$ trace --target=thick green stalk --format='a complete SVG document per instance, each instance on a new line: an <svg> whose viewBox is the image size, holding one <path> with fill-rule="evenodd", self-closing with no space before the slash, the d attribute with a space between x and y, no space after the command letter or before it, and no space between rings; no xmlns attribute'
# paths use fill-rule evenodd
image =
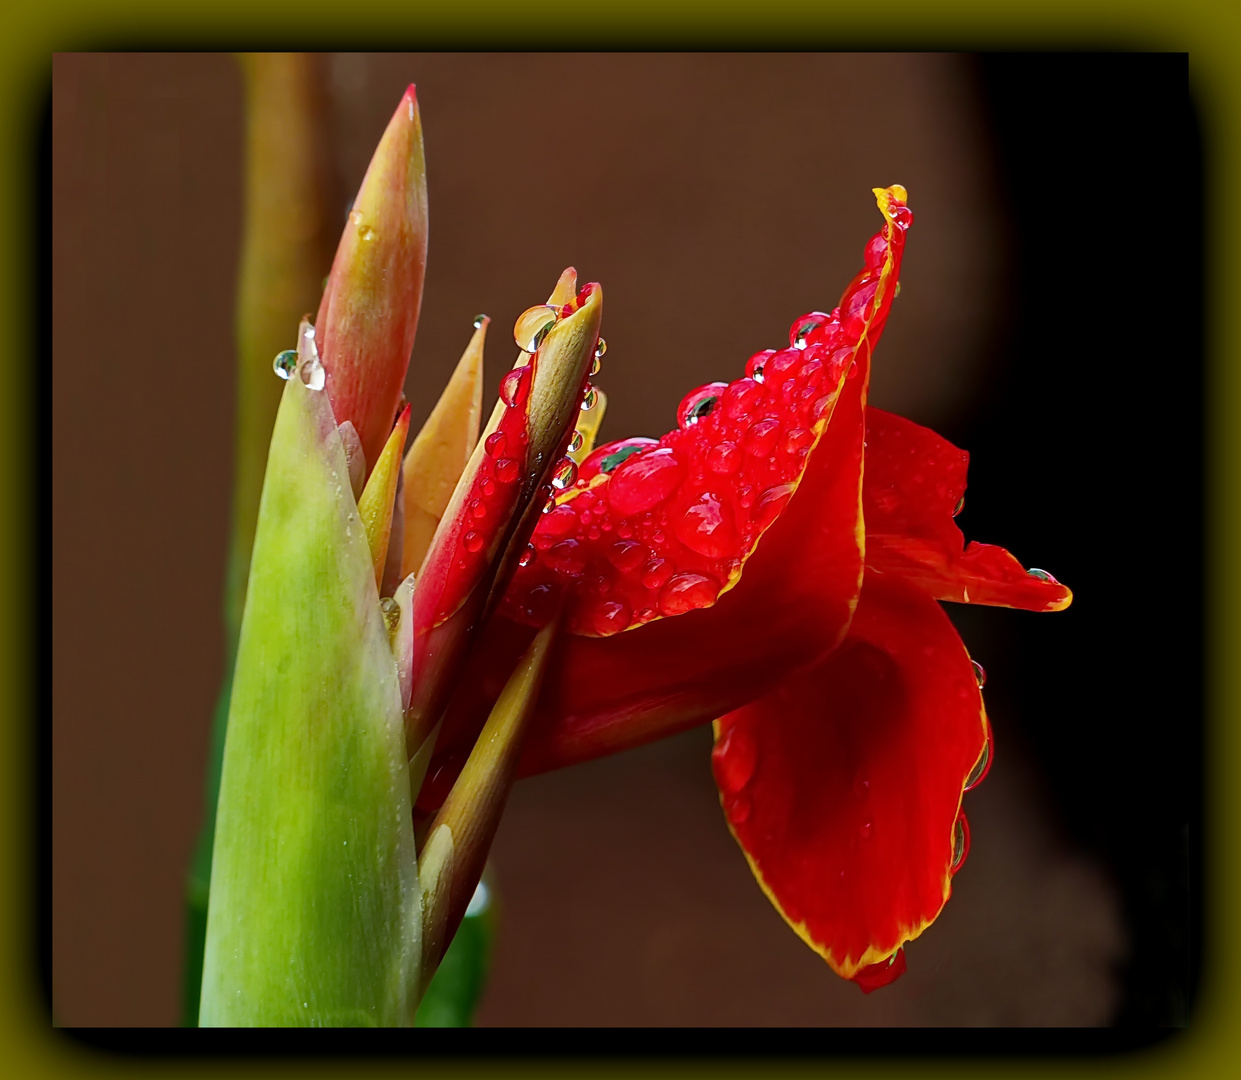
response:
<svg viewBox="0 0 1241 1080"><path fill-rule="evenodd" d="M419 994L421 912L398 678L379 601L369 546L349 483L344 449L326 393L309 389L296 372L287 382L272 438L239 640L218 802L200 1017L202 1025L321 1026L411 1024Z"/></svg>
<svg viewBox="0 0 1241 1080"><path fill-rule="evenodd" d="M183 1000L183 1022L193 1025L197 1017L219 775L235 656L268 445L282 387L271 371L276 352L291 347L298 318L318 305L325 271L330 264L332 233L326 208L332 204L330 174L325 151L322 58L303 54L256 54L239 57L246 95L245 175L245 219L237 295L237 371L233 503L224 610L226 635L224 678L213 718L205 785L204 821L188 875Z"/></svg>

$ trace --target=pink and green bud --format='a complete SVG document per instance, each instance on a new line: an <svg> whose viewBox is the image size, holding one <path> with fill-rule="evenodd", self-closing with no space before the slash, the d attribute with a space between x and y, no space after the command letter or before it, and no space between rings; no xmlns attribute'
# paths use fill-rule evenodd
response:
<svg viewBox="0 0 1241 1080"><path fill-rule="evenodd" d="M414 86L409 85L380 142L349 213L315 323L320 356L327 372L326 389L338 423L351 422L356 429L367 466L376 463L392 428L411 355L422 297L427 245L427 196L422 133Z"/></svg>

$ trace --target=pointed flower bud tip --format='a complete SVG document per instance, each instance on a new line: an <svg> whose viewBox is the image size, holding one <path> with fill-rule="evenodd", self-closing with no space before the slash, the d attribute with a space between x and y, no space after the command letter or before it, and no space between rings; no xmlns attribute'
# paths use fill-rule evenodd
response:
<svg viewBox="0 0 1241 1080"><path fill-rule="evenodd" d="M410 358L421 302L426 259L427 201L421 122L412 85L402 98L379 143L348 215L316 319L317 343L327 374L327 389L338 423L350 421L356 427L367 462L376 461L390 432Z"/></svg>

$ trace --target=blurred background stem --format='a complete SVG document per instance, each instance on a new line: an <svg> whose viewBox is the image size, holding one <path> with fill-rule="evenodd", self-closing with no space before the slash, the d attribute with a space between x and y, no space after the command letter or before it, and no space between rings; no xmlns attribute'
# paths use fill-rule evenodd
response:
<svg viewBox="0 0 1241 1080"><path fill-rule="evenodd" d="M335 224L330 208L335 205L327 135L326 71L322 57L303 54L246 54L238 57L244 80L245 105L244 226L236 300L236 395L232 518L224 602L226 642L224 676L213 719L205 787L204 817L187 882L186 940L183 993L183 1024L197 1023L216 806L234 663L268 446L283 383L271 373L274 354L294 345L299 317L317 307L333 252Z"/></svg>

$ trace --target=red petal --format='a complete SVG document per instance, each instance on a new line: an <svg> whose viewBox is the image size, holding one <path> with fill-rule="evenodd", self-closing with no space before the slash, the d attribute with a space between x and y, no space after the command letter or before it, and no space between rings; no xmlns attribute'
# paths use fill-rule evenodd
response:
<svg viewBox="0 0 1241 1080"><path fill-rule="evenodd" d="M987 724L973 666L954 628L938 604L912 586L868 579L847 638L825 661L786 680L776 692L717 720L713 767L728 821L762 888L797 933L846 979L884 962L934 920L950 894L956 827L963 790L987 742Z"/></svg>
<svg viewBox="0 0 1241 1080"><path fill-rule="evenodd" d="M792 500L843 386L865 366L886 318L899 272L905 230L891 221L904 190L876 193L888 222L867 247L866 267L853 281L833 313L812 312L793 322L787 348L755 354L743 376L730 383L714 382L687 393L678 410L678 427L655 442L631 439L598 448L583 462L577 483L538 524L526 564L516 573L501 610L508 618L538 627L548 620L548 595L565 593L568 628L577 635L606 636L711 605L735 586L761 537Z"/></svg>
<svg viewBox="0 0 1241 1080"><path fill-rule="evenodd" d="M1002 547L972 542L965 548L963 535L952 519L965 490L968 455L927 428L879 409L866 409L866 446L863 503L866 531L866 574L895 578L915 584L937 599L1045 611L1063 610L1072 602L1072 592L1043 571L1028 571Z"/></svg>
<svg viewBox="0 0 1241 1080"><path fill-rule="evenodd" d="M787 672L815 661L839 644L848 626L860 587L861 559L860 477L864 404L871 354L890 308L909 218L900 190L877 193L888 221L883 230L884 250L876 266L856 279L844 295L848 301L867 272L880 282L856 346L856 377L845 379L830 422L810 456L796 494L768 527L736 583L711 606L662 619L607 637L566 636L558 642L520 769L524 776L628 749L702 723L774 689ZM417 802L423 809L438 806L477 731L502 678L530 639L531 631L499 616L492 620L475 665L466 674L446 720L435 762Z"/></svg>

